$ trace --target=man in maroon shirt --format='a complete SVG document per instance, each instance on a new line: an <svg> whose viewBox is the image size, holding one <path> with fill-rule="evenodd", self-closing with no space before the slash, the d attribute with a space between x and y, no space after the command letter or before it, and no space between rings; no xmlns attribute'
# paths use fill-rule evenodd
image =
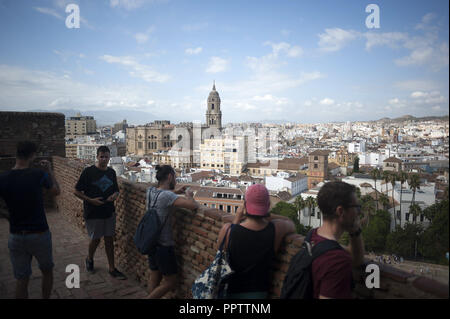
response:
<svg viewBox="0 0 450 319"><path fill-rule="evenodd" d="M319 192L317 197L318 205L323 215L323 226L313 230L311 241L313 245L327 239L330 240L338 241L344 232L348 232L350 236L350 245L341 250L332 250L316 258L312 264L312 270L313 290L314 298L323 299L337 298L342 299L352 298L352 268L360 266L363 262L364 258L364 246L361 234L360 218L361 208L356 195L356 190L354 186L343 182L329 182L324 185Z"/></svg>

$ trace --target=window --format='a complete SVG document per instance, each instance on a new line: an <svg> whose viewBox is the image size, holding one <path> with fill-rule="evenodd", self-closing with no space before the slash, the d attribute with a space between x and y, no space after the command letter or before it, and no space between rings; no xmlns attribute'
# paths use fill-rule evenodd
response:
<svg viewBox="0 0 450 319"><path fill-rule="evenodd" d="M219 205L219 209L222 210L223 210L223 205Z"/></svg>
<svg viewBox="0 0 450 319"><path fill-rule="evenodd" d="M409 221L409 217L410 213L406 213L405 216L405 220L408 221Z"/></svg>
<svg viewBox="0 0 450 319"><path fill-rule="evenodd" d="M314 168L317 169L318 168L318 164L314 164Z"/></svg>
<svg viewBox="0 0 450 319"><path fill-rule="evenodd" d="M420 216L420 222L423 222L424 220L424 216L422 213Z"/></svg>
<svg viewBox="0 0 450 319"><path fill-rule="evenodd" d="M230 213L231 213L231 206L229 205L227 205L227 212Z"/></svg>
<svg viewBox="0 0 450 319"><path fill-rule="evenodd" d="M212 209L213 208L216 208L216 204L211 204Z"/></svg>
<svg viewBox="0 0 450 319"><path fill-rule="evenodd" d="M142 149L142 142L138 142L138 148L141 149Z"/></svg>
<svg viewBox="0 0 450 319"><path fill-rule="evenodd" d="M318 160L318 156L314 156L314 160Z"/></svg>
<svg viewBox="0 0 450 319"><path fill-rule="evenodd" d="M214 110L214 105L213 103L211 109Z"/></svg>

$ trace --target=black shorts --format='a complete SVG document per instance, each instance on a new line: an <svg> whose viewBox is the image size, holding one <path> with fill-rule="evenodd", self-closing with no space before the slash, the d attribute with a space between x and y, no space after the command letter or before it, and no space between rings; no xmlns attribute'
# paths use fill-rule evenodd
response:
<svg viewBox="0 0 450 319"><path fill-rule="evenodd" d="M173 246L158 246L153 254L148 255L148 260L150 269L154 271L158 270L165 276L173 275L177 273L177 265L176 258Z"/></svg>

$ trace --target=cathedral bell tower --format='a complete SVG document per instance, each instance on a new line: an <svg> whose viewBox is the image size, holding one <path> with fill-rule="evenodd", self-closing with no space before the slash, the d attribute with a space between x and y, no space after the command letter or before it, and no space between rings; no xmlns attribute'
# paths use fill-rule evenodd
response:
<svg viewBox="0 0 450 319"><path fill-rule="evenodd" d="M215 82L214 82L212 90L209 94L207 101L206 121L206 125L210 127L218 128L220 130L222 127L222 113L220 109L220 107L221 101L218 93L216 90L215 86Z"/></svg>

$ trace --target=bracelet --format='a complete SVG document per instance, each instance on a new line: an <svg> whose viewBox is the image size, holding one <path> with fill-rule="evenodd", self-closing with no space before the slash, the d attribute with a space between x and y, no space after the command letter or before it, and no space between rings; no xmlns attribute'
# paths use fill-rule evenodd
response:
<svg viewBox="0 0 450 319"><path fill-rule="evenodd" d="M353 238L357 237L361 234L362 230L360 227L358 230L353 233L349 233L349 235L352 239Z"/></svg>

